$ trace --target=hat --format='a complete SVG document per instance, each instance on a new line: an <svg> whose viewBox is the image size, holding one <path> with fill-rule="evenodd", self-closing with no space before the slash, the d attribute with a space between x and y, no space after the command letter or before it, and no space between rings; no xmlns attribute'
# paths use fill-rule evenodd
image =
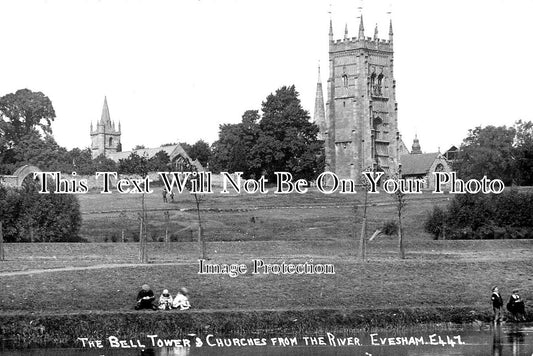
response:
<svg viewBox="0 0 533 356"><path fill-rule="evenodd" d="M150 289L149 285L145 284L143 286L142 284L142 289L147 291L148 290Z"/></svg>
<svg viewBox="0 0 533 356"><path fill-rule="evenodd" d="M180 292L185 295L186 294L188 294L188 292L187 288L183 287L180 289Z"/></svg>
<svg viewBox="0 0 533 356"><path fill-rule="evenodd" d="M520 292L519 291L519 289L516 288L511 291L514 293Z"/></svg>
<svg viewBox="0 0 533 356"><path fill-rule="evenodd" d="M169 294L169 292L166 288L165 290L163 290L162 294Z"/></svg>
<svg viewBox="0 0 533 356"><path fill-rule="evenodd" d="M496 288L499 288L497 286L493 286L492 289L493 292Z"/></svg>

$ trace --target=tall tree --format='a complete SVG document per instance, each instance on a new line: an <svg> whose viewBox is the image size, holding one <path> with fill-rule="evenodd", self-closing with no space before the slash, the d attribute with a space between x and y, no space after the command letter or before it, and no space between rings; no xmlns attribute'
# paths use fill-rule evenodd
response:
<svg viewBox="0 0 533 356"><path fill-rule="evenodd" d="M515 127L516 132L514 153L515 161L515 172L514 176L518 184L530 186L533 185L533 122L529 121L527 123L520 120L516 122Z"/></svg>
<svg viewBox="0 0 533 356"><path fill-rule="evenodd" d="M245 177L249 177L253 174L260 173L253 170L252 166L261 165L253 163L252 150L256 142L259 135L259 121L260 117L257 110L248 110L243 114L241 123L235 124L225 124L220 126L219 139L213 144L212 155L212 165L211 169L216 172L221 171L235 172L239 171L243 172Z"/></svg>
<svg viewBox="0 0 533 356"><path fill-rule="evenodd" d="M51 124L55 117L55 112L50 99L41 92L33 92L28 89L21 89L14 93L8 94L0 98L0 134L4 135L6 141L11 144L16 144L23 136L27 135L36 129L40 129L45 133L52 133Z"/></svg>
<svg viewBox="0 0 533 356"><path fill-rule="evenodd" d="M253 161L252 165L255 170L259 169L268 177L272 179L275 171L284 171L291 172L295 178L314 179L322 170L321 161L323 160L322 143L317 138L319 127L309 121L309 113L302 108L299 98L299 94L293 85L280 88L274 94L270 94L262 104L263 115L260 124L259 136L252 151Z"/></svg>
<svg viewBox="0 0 533 356"><path fill-rule="evenodd" d="M513 146L515 138L516 130L511 127L502 126L498 127L492 126L478 127L469 131L468 137L464 139L461 149L461 159L458 163L456 168L460 177L464 179L469 179L474 178L479 179L485 176L491 179L501 179L507 184L511 183L516 177L514 177L514 150Z"/></svg>
<svg viewBox="0 0 533 356"><path fill-rule="evenodd" d="M202 140L199 140L191 146L190 150L187 152L192 160L197 160L201 163L203 167L206 167L211 155L211 150L209 144Z"/></svg>

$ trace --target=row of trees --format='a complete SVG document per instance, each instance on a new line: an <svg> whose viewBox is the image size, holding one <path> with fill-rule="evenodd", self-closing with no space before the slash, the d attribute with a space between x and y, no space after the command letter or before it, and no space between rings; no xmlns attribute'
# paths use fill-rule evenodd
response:
<svg viewBox="0 0 533 356"><path fill-rule="evenodd" d="M470 130L461 147L459 159L455 163L454 168L462 179L480 179L485 175L490 178L498 178L503 180L505 184L525 185L529 186L533 185L533 122L517 121L513 127L500 126L498 127L492 126L480 127Z"/></svg>

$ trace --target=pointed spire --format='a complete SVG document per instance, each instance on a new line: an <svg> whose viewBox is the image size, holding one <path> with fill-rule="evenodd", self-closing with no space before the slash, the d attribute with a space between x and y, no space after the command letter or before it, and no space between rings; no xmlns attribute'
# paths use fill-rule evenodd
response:
<svg viewBox="0 0 533 356"><path fill-rule="evenodd" d="M363 14L361 14L360 19L359 31L358 36L359 39L364 39L364 31L363 18Z"/></svg>
<svg viewBox="0 0 533 356"><path fill-rule="evenodd" d="M393 34L392 19L390 19L389 34L389 40L392 44L393 38Z"/></svg>
<svg viewBox="0 0 533 356"><path fill-rule="evenodd" d="M91 134L93 131L93 123L91 119L90 128Z"/></svg>
<svg viewBox="0 0 533 356"><path fill-rule="evenodd" d="M328 12L329 14L330 19L329 20L329 38L330 42L333 41L333 28L332 24L331 9L331 2L330 4L330 8Z"/></svg>
<svg viewBox="0 0 533 356"><path fill-rule="evenodd" d="M348 37L348 26L346 22L345 27L344 39L347 39Z"/></svg>
<svg viewBox="0 0 533 356"><path fill-rule="evenodd" d="M374 33L374 40L378 40L378 25L376 22Z"/></svg>
<svg viewBox="0 0 533 356"><path fill-rule="evenodd" d="M318 77L316 93L315 106L313 121L319 128L318 138L322 140L325 139L324 135L327 131L327 127L325 113L325 109L323 93L320 72L320 62L318 68Z"/></svg>
<svg viewBox="0 0 533 356"><path fill-rule="evenodd" d="M119 120L118 127L118 131L121 132L121 123Z"/></svg>
<svg viewBox="0 0 533 356"><path fill-rule="evenodd" d="M107 98L105 96L104 103L102 111L102 114L100 122L102 124L104 124L111 121L110 118L109 110L107 102Z"/></svg>

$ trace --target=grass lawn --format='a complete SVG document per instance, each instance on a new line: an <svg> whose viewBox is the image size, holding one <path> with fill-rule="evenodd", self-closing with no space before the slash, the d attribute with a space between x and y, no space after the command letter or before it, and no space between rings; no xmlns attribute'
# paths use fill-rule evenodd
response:
<svg viewBox="0 0 533 356"><path fill-rule="evenodd" d="M367 262L361 262L355 257L358 244L353 235L359 233L362 208L354 214L353 207L362 196L324 195L315 192L303 195L277 196L210 196L204 201L202 215L205 223L208 254L211 263L246 263L250 268L253 258L263 258L267 263L294 262L332 263L335 267L335 275L254 275L250 273L234 278L224 275L198 275L198 245L191 241L194 221L192 196L182 196L173 204L163 204L157 194L147 196L153 240L157 242L165 225L163 210L171 207L171 234L191 224L188 237L184 231L179 243L148 242L149 265L137 264L138 248L136 243L106 243L6 244L6 261L0 263L0 276L3 286L0 290L0 305L3 313L29 313L103 311L127 311L133 307L137 291L143 283L149 283L157 296L167 287L173 295L183 285L190 290L193 308L203 310L299 309L304 308L362 308L465 306L489 310L490 288L497 283L506 298L513 287L521 288L523 298L533 300L533 240L469 241L435 241L423 231L423 222L427 212L435 204L445 204L448 197L428 194L410 197L405 213L405 235L407 258L399 261L395 237L381 237L369 244ZM120 233L122 228L137 232L136 211L140 205L139 197L117 195L113 197L90 194L80 197L84 220L83 233L87 240L102 241L104 237ZM370 232L395 216L395 208L391 197L383 193L371 196L372 205L368 211ZM123 215L130 216L130 226L124 223Z"/></svg>
<svg viewBox="0 0 533 356"><path fill-rule="evenodd" d="M407 260L397 259L395 240L385 239L369 245L369 261L362 263L354 258L355 242L347 240L342 241L234 242L214 242L207 245L211 262L251 264L252 258L263 258L267 262L304 262L311 259L316 263L333 263L336 275L259 275L247 274L234 278L224 275L197 275L198 269L196 245L191 243L152 243L148 249L152 263L147 265L129 265L136 259L136 243L53 244L9 244L6 252L13 257L1 265L3 271L15 271L23 260L33 255L36 267L82 266L115 263L124 265L117 267L1 276L3 287L0 291L0 303L4 312L107 311L123 311L132 309L138 288L142 283L149 283L157 295L166 287L173 293L182 286L188 287L191 293L191 301L195 309L231 309L370 308L437 306L469 306L489 309L490 287L497 283L506 297L514 286L522 289L522 296L529 300L533 299L533 241L420 241L407 244ZM38 265L39 257L45 262L52 253L54 265Z"/></svg>

